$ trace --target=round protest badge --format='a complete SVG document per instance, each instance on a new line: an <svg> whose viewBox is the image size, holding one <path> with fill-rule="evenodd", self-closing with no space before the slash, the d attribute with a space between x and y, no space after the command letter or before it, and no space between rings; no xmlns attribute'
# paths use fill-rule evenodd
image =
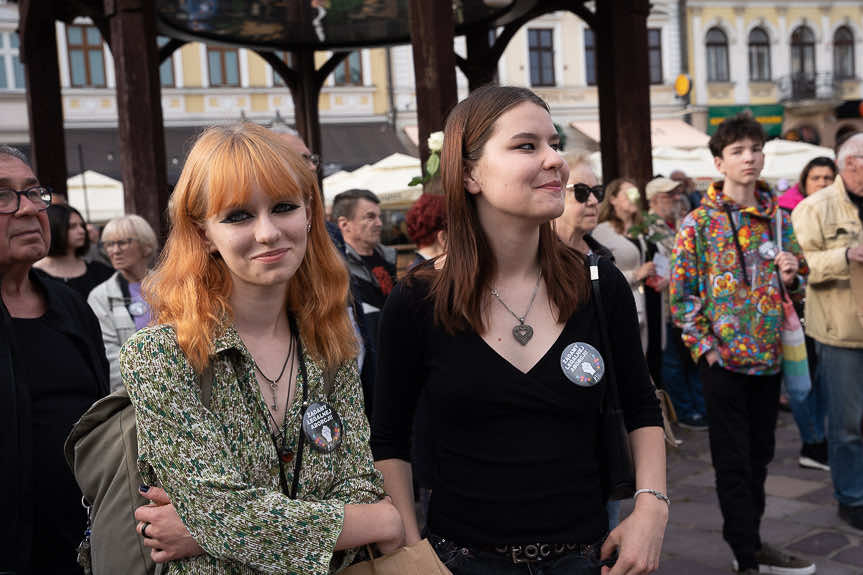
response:
<svg viewBox="0 0 863 575"><path fill-rule="evenodd" d="M768 241L761 244L758 249L758 252L761 258L765 260L772 261L778 255L779 251L778 246L772 241Z"/></svg>
<svg viewBox="0 0 863 575"><path fill-rule="evenodd" d="M600 382L605 372L604 361L598 350L589 344L582 342L576 342L568 345L562 353L560 361L562 370L568 379L577 385L584 387L591 387Z"/></svg>
<svg viewBox="0 0 863 575"><path fill-rule="evenodd" d="M342 442L343 424L338 414L329 404L322 402L313 402L308 406L303 417L302 429L311 446L318 451L328 453L337 449Z"/></svg>
<svg viewBox="0 0 863 575"><path fill-rule="evenodd" d="M134 317L139 317L145 315L148 311L148 306L145 302L141 301L134 301L129 305L128 310L130 314Z"/></svg>

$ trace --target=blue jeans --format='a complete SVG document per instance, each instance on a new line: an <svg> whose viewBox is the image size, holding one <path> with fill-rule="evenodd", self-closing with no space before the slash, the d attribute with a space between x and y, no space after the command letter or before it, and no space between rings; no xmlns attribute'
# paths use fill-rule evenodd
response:
<svg viewBox="0 0 863 575"><path fill-rule="evenodd" d="M461 547L457 543L429 534L429 540L444 565L455 575L599 575L601 571L599 556L600 545L595 545L595 550L587 555L572 553L548 561L515 564L510 558L494 552L477 551L467 547Z"/></svg>
<svg viewBox="0 0 863 575"><path fill-rule="evenodd" d="M863 506L863 436L861 436L861 423L863 423L863 384L860 379L863 372L863 349L843 348L817 343L817 358L816 378L828 395L828 427L829 457L835 497L839 503L851 506Z"/></svg>
<svg viewBox="0 0 863 575"><path fill-rule="evenodd" d="M667 324L667 344L662 356L662 385L669 395L679 419L690 419L696 415L703 417L706 413L706 408L696 364L692 361L690 353L681 340L682 331L671 323Z"/></svg>
<svg viewBox="0 0 863 575"><path fill-rule="evenodd" d="M621 502L618 500L609 500L607 503L606 508L608 516L609 532L617 527L620 523L620 516Z"/></svg>
<svg viewBox="0 0 863 575"><path fill-rule="evenodd" d="M789 403L793 416L800 433L801 441L805 444L819 443L825 440L825 426L828 409L828 399L826 387L820 384L815 374L816 366L816 352L814 343L807 335L807 351L812 378L812 389L806 398L801 401L796 400L791 394L788 395Z"/></svg>

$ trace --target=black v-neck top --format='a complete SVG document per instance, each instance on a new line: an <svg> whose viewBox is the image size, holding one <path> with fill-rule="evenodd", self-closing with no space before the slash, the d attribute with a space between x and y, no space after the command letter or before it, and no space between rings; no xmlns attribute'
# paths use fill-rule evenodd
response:
<svg viewBox="0 0 863 575"><path fill-rule="evenodd" d="M593 543L607 531L607 516L601 490L598 451L599 408L604 381L592 388L578 387L564 376L559 361L564 348L572 342L586 342L603 352L594 307L589 302L570 317L558 339L526 374L515 368L473 331L450 335L433 323L433 307L426 282L415 278L398 284L388 299L381 320L372 441L374 459L410 459L411 428L417 399L424 387L428 391L432 481L428 525L432 532L465 544L495 544L536 542ZM628 429L661 424L661 415L643 356L634 302L627 282L613 264L603 261L600 266L600 279L623 408Z"/></svg>

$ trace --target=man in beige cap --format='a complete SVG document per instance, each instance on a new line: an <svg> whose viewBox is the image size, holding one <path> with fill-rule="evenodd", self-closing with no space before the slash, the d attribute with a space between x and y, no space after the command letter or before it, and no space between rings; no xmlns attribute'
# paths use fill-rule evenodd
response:
<svg viewBox="0 0 863 575"><path fill-rule="evenodd" d="M791 214L796 235L810 269L805 305L806 333L816 341L816 381L828 391L828 428L829 462L840 518L858 529L863 529L863 432L860 424L863 411L863 328L853 312L856 308L850 278L852 265L863 263L863 134L858 134L843 142L836 158L839 174L833 183L801 201Z"/></svg>
<svg viewBox="0 0 863 575"><path fill-rule="evenodd" d="M680 425L689 429L707 430L706 408L702 392L697 368L681 338L682 331L670 321L669 312L667 281L662 286L662 322L663 326L661 384L671 399ZM683 191L684 183L663 177L656 177L646 185L646 197L648 202L650 217L649 234L651 241L656 243L659 254L667 260L671 258L674 246L676 223L674 218L677 196ZM658 274L663 266L658 265Z"/></svg>

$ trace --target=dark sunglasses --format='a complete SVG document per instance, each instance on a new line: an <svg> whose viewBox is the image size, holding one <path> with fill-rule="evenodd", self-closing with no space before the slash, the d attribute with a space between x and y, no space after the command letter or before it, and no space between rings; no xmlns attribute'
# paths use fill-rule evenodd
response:
<svg viewBox="0 0 863 575"><path fill-rule="evenodd" d="M599 203L603 200L605 192L604 187L600 185L592 187L582 183L567 185L567 190L572 190L575 198L579 203L586 203L590 195L592 193Z"/></svg>

